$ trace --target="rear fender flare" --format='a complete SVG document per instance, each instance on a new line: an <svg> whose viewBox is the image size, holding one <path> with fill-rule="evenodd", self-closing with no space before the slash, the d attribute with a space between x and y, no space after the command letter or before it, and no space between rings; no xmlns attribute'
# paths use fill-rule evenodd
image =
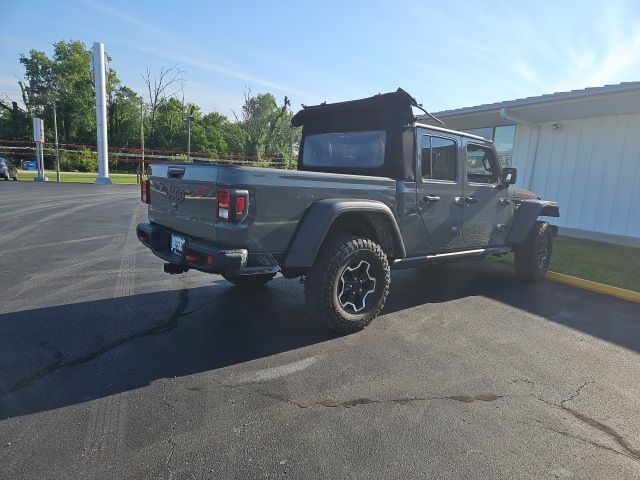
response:
<svg viewBox="0 0 640 480"><path fill-rule="evenodd" d="M288 254L283 264L284 268L302 268L311 266L331 227L335 220L345 213L354 213L377 214L383 215L388 220L387 224L391 226L395 252L398 258L406 257L405 249L397 222L390 208L382 202L370 200L324 199L315 202L309 208L303 218L295 234Z"/></svg>
<svg viewBox="0 0 640 480"><path fill-rule="evenodd" d="M506 240L507 245L517 245L523 243L529 235L539 216L559 217L559 207L558 203L549 201L531 199L522 201L514 214L514 218ZM554 228L554 232L557 232L557 228Z"/></svg>

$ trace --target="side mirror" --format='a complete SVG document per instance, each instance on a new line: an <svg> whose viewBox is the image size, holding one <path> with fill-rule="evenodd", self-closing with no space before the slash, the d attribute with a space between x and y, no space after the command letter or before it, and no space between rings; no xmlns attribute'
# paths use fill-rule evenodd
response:
<svg viewBox="0 0 640 480"><path fill-rule="evenodd" d="M503 185L515 184L517 179L517 169L513 167L504 167L502 169L500 183Z"/></svg>

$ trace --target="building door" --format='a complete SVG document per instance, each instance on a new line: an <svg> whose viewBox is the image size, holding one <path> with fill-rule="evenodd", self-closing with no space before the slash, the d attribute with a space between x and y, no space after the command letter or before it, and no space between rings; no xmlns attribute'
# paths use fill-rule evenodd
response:
<svg viewBox="0 0 640 480"><path fill-rule="evenodd" d="M460 246L460 227L462 219L462 208L455 202L462 194L462 187L459 156L459 146L460 138L453 135L436 135L425 130L418 128L417 135L418 172L420 172L417 188L417 204L423 220L429 239L429 243L433 246L434 250L453 249Z"/></svg>

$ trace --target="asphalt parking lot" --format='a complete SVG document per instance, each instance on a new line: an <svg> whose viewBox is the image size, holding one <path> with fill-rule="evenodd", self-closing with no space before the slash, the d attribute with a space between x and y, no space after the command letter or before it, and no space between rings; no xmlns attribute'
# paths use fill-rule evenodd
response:
<svg viewBox="0 0 640 480"><path fill-rule="evenodd" d="M361 333L340 337L307 319L300 282L279 278L250 295L233 287L220 277L193 272L178 276L163 274L161 261L136 242L135 225L147 216L136 186L15 183L0 183L0 478L8 478L510 478L640 478L640 306L550 282L534 285L520 285L508 267L486 262L468 262L420 271L394 271L390 298L382 316Z"/></svg>

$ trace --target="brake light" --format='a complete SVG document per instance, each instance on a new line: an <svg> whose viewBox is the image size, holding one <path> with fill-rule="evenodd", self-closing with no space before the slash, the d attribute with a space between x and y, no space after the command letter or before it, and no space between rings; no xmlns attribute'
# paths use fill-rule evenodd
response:
<svg viewBox="0 0 640 480"><path fill-rule="evenodd" d="M217 217L218 221L229 222L242 222L248 216L249 200L249 194L247 190L229 189L219 189L217 192Z"/></svg>
<svg viewBox="0 0 640 480"><path fill-rule="evenodd" d="M230 213L230 193L228 189L221 189L217 191L217 216L219 220L229 221Z"/></svg>
<svg viewBox="0 0 640 480"><path fill-rule="evenodd" d="M236 199L236 210L238 214L244 213L246 206L246 197L244 196L239 195Z"/></svg>
<svg viewBox="0 0 640 480"><path fill-rule="evenodd" d="M141 202L148 204L150 203L150 194L149 196L150 190L150 185L149 180L142 180L140 184L140 194Z"/></svg>

